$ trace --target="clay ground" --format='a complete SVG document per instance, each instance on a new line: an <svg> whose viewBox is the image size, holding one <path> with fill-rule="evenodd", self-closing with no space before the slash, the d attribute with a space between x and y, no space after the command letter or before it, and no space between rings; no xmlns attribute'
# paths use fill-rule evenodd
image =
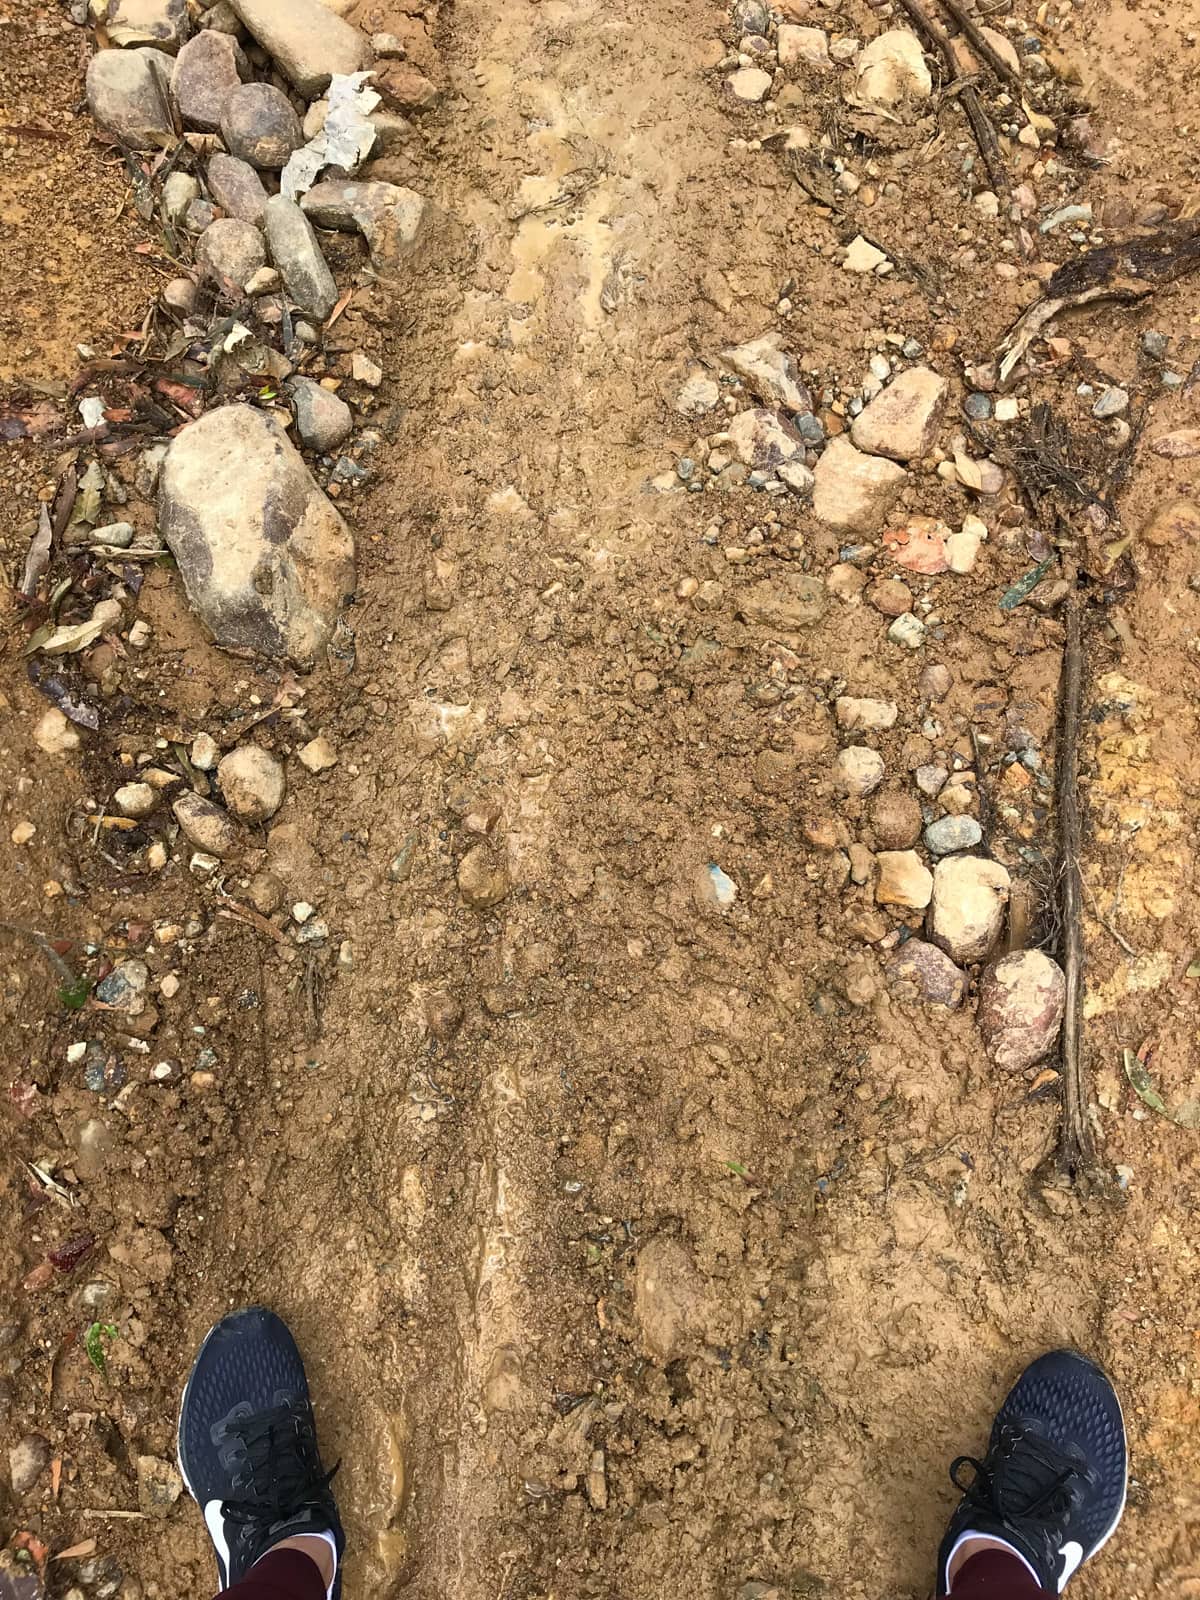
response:
<svg viewBox="0 0 1200 1600"><path fill-rule="evenodd" d="M832 810L830 695L840 683L898 700L902 719L882 745L895 772L1020 719L1049 756L1063 629L1052 613L996 611L996 596L1031 564L1022 527L991 539L974 573L937 590L942 635L922 658L890 646L870 606L839 601L787 651L737 610L741 589L794 563L824 573L838 553L794 501L645 491L701 431L672 408L688 365L777 324L786 292L789 342L814 382L859 382L882 329L918 339L948 375L988 357L1037 281L996 275L1004 234L959 192L970 133L951 106L872 207L871 230L936 269L937 285L842 272L840 219L817 211L720 86L729 17L709 0L455 0L432 13L359 5L367 30L404 25L448 95L397 172L459 220L459 246L398 295L360 290L341 332L384 366L373 477L350 514L361 549L354 668L305 680L298 705L263 731L281 754L323 731L341 759L320 778L289 766L290 883L353 948L353 970L320 969L216 909L182 857L157 875L131 870L78 817L153 740L222 734L280 675L213 650L165 568L142 587L152 646L124 665L100 732L64 762L30 740L45 703L27 680L16 619L0 664L0 895L5 919L119 949L163 921L186 930L149 959L183 980L160 1014L137 1091L102 1109L65 1058L81 1027L28 944L3 943L5 1079L38 1086L34 1115L4 1120L4 1439L41 1431L64 1464L58 1497L0 1498L0 1531L31 1528L58 1549L94 1537L128 1600L208 1593L213 1569L201 1522L184 1500L163 1522L85 1518L84 1510L136 1507L133 1459L172 1454L176 1401L193 1348L213 1318L242 1301L266 1300L292 1321L308 1357L350 1538L347 1593L484 1600L927 1595L956 1453L981 1447L993 1407L1024 1361L1050 1343L1078 1343L1110 1366L1125 1399L1136 1479L1119 1539L1071 1588L1083 1600L1200 1595L1195 1133L1145 1109L1121 1076L1121 1049L1152 1039L1179 1098L1195 1087L1197 699L1195 548L1143 550L1115 632L1092 633L1086 754L1090 1066L1102 1165L1127 1183L1087 1197L1049 1181L1059 1104L988 1068L969 1012L923 1011L889 997L809 824ZM125 172L76 114L87 39L56 6L8 0L0 30L0 375L55 386L139 319L169 269L135 246L153 236L126 202ZM1077 186L1120 237L1141 207L1194 205L1198 6L1085 3L1025 20L1077 61L1109 164L1078 170ZM1136 354L1147 327L1169 333L1181 373L1200 356L1195 290L1183 282L1140 309L1100 309L1070 327L1076 352L1153 403L1151 433L1197 422L1196 396L1160 388ZM0 457L6 572L15 582L31 516L57 475L53 450L24 442ZM80 1123L101 1116L111 1135L71 1217L28 1209L27 1160L70 1168ZM454 874L482 813L509 854L514 892L490 913L464 906ZM1122 507L1134 529L1165 495L1195 492L1197 467L1140 450ZM49 1242L82 1222L100 1243L82 1272L29 1292L20 1285ZM84 1283L117 1285L107 1379L84 1358ZM924 659L945 660L956 680L933 737L916 682ZM740 888L726 918L697 904L695 876L712 859ZM866 29L871 13L854 0L812 16L835 32ZM963 495L931 478L914 510L964 510ZM1043 804L1023 844L1051 859L1054 835ZM720 585L708 611L675 594L685 577ZM794 120L827 125L816 82ZM50 1571L55 1594L82 1580L70 1561ZM1074 366L1045 395L1073 405ZM159 1058L183 1064L171 1082L144 1077Z"/></svg>

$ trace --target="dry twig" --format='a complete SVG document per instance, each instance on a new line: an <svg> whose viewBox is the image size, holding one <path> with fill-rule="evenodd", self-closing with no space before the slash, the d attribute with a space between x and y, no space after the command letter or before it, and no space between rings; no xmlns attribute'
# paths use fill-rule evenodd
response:
<svg viewBox="0 0 1200 1600"><path fill-rule="evenodd" d="M1077 780L1078 746L1084 671L1082 601L1078 591L1071 594L1066 607L1066 640L1059 691L1060 728L1055 775L1060 868L1061 957L1066 980L1062 1051L1063 1073L1063 1112L1058 1161L1060 1170L1074 1181L1094 1164L1094 1148L1088 1121L1082 1029L1082 1010L1084 953L1080 860L1082 829Z"/></svg>

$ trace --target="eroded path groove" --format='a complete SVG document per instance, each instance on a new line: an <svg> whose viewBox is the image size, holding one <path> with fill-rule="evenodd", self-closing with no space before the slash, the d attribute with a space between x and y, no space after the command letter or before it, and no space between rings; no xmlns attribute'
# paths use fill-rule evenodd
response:
<svg viewBox="0 0 1200 1600"><path fill-rule="evenodd" d="M1093 924L1097 1116L1108 1158L1137 1174L1126 1199L1067 1197L1044 1180L1057 1107L987 1067L970 1010L920 1010L887 993L877 954L888 924L846 854L875 817L832 793L838 693L888 695L903 709L881 746L904 779L939 748L972 759L972 728L1051 750L1060 634L1051 614L996 620L995 595L1028 564L1023 528L996 525L986 569L937 595L952 686L941 705L921 687L922 658L891 645L836 541L792 496L683 493L670 474L721 421L680 415L681 382L789 313L787 342L815 387L860 385L867 361L911 336L956 376L993 349L1014 277L985 278L943 131L896 164L904 195L881 194L875 226L915 247L927 212L941 292L901 274L861 282L842 271L842 221L811 202L721 88L730 16L708 0L457 0L428 25L449 89L445 108L387 175L429 193L445 217L438 256L399 294L363 287L340 322L346 349L371 348L386 370L371 488L353 509L361 556L354 667L313 680L296 722L331 730L342 758L275 832L271 862L352 947L353 963L324 983L228 920L196 939L197 1014L226 1041L214 1092L131 1113L113 1256L140 1282L121 1435L169 1455L173 1393L193 1342L232 1303L265 1299L291 1319L308 1355L351 1538L348 1593L515 1600L923 1596L947 1505L946 1460L979 1444L996 1399L1023 1360L1050 1344L1079 1343L1110 1363L1126 1390L1140 1476L1119 1561L1079 1580L1080 1594L1127 1600L1198 1580L1185 1463L1195 1460L1194 1289L1186 1224L1197 1156L1123 1094L1114 1063L1162 1018L1150 1010L1178 966L1151 948L1162 932L1193 949L1187 817L1198 792L1187 749L1198 612L1186 549L1166 551L1131 609L1135 635L1098 664L1088 771L1098 824L1088 883L1100 911L1125 915L1143 953L1127 966ZM178 669L173 715L265 690L248 666L219 669L167 577L148 582L142 605ZM203 1591L210 1568L201 1530L181 1515L148 1531L144 1593ZM843 138L826 96L803 83L784 110ZM1195 1051L1188 1005L1169 1006L1172 1061ZM891 132L876 127L852 160L887 162ZM1144 500L1183 490L1160 461ZM1179 620L1166 643L1154 633L1165 593ZM1190 314L1175 291L1161 301L1164 326Z"/></svg>

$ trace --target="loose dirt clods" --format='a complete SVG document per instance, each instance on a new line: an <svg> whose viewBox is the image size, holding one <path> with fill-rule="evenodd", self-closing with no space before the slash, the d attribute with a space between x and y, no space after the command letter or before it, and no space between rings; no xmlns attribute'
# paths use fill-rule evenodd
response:
<svg viewBox="0 0 1200 1600"><path fill-rule="evenodd" d="M212 1583L206 1538L170 1467L178 1391L195 1341L235 1301L268 1300L293 1322L309 1360L350 1535L347 1592L475 1597L926 1595L953 1454L978 1448L995 1399L1025 1358L1054 1342L1080 1343L1113 1369L1127 1410L1136 1479L1119 1541L1075 1582L1083 1599L1186 1594L1197 1579L1193 1245L1196 950L1197 337L1186 269L1196 241L1190 101L1195 0L1152 15L1102 0L977 8L963 28L939 7L588 0L164 5L164 29L126 39L119 11L18 0L0 20L0 556L0 860L6 1309L0 1315L1 1533L45 1541L49 1591L136 1600ZM1085 1113L1101 1179L1073 1187L1058 1178L1056 711L1067 602L1089 606L1082 736ZM325 168L308 194L279 196L280 168L326 138L333 109L375 140L356 171Z"/></svg>

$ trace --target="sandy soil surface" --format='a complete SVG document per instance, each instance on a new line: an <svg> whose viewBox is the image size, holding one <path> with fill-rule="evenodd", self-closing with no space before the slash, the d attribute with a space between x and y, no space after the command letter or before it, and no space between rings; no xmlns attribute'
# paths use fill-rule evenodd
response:
<svg viewBox="0 0 1200 1600"><path fill-rule="evenodd" d="M888 988L885 938L907 915L881 912L850 848L882 843L877 810L833 792L839 694L896 701L896 726L871 736L898 796L921 765L976 770L986 848L1014 872L1014 941L1054 938L1051 780L1062 614L997 599L1050 549L1013 484L985 499L916 462L900 509L989 528L972 572L924 577L844 547L802 500L728 482L691 494L676 463L706 460L725 416L683 417L675 402L689 374L721 375L720 350L778 327L834 434L877 358L913 341L950 386L942 452L978 370L1051 270L1093 242L1140 235L1195 210L1197 4L980 7L1059 95L1061 145L1008 144L1004 160L1033 202L1021 223L977 203L980 158L953 93L891 121L846 106L843 66L797 71L767 106L738 102L725 85L740 31L710 0L361 0L350 19L395 33L445 94L377 174L428 194L450 219L438 251L399 292L364 279L324 348L377 444L341 501L360 545L352 659L304 678L215 650L165 563L124 596L150 640L63 662L102 717L74 752L48 755L32 739L47 702L22 654L34 617L15 597L33 522L73 457L63 401L85 362L124 352L173 267L80 99L92 34L56 5L9 0L0 19L0 415L48 404L46 435L4 444L0 496L0 901L4 923L48 931L89 978L132 955L150 968L149 1009L130 1021L61 1004L59 978L25 934L0 933L4 1062L0 1436L45 1438L57 1467L21 1496L0 1485L0 1532L97 1549L50 1568L50 1590L129 1600L207 1592L213 1563L192 1507L136 1522L94 1513L138 1509L137 1458L172 1456L176 1402L194 1345L236 1303L265 1300L291 1320L308 1358L350 1537L346 1592L476 1600L926 1596L956 1453L981 1449L993 1407L1024 1362L1050 1343L1078 1343L1109 1365L1125 1400L1136 1477L1119 1539L1071 1588L1083 1600L1200 1595L1197 1134L1147 1107L1125 1080L1122 1051L1141 1049L1172 1108L1200 1094L1195 1008L1200 570L1195 543L1139 540L1094 584L1083 764L1090 1106L1105 1183L1090 1192L1057 1181L1058 1083L988 1065L972 1010L914 1005ZM1139 430L1113 539L1199 487L1200 459L1156 455L1153 440L1200 423L1195 279L1077 314L1017 394L1085 434L1097 393L1120 384ZM287 764L288 798L222 883L239 907L268 867L285 893L266 930L232 914L160 815L128 832L95 824L115 786L207 732L225 749L248 732ZM886 9L788 0L784 17L864 41L887 27ZM926 605L923 649L895 645L870 590L899 576ZM822 205L766 136L796 124L829 141ZM460 862L473 849L508 875L505 896L481 911L460 892ZM782 623L762 597L822 579L817 619ZM863 231L895 254L887 277L846 272L844 245ZM306 900L330 929L325 944L299 944L285 908ZM131 486L121 517L152 527L131 454L110 464ZM96 599L114 570L80 555L61 570ZM310 774L293 753L321 733L338 763ZM1038 226L1061 205L1090 205L1088 231ZM92 1322L112 1323L103 1376L83 1349ZM348 377L357 350L383 367L378 391ZM90 1239L81 1264L46 1267L48 1250ZM730 910L714 905L711 862L737 887ZM1004 426L985 419L975 440L1004 459ZM73 1045L92 1039L101 1076L91 1088ZM931 663L953 675L944 700L921 688ZM330 256L354 283L355 248L343 237ZM1073 501L1079 552L1099 535Z"/></svg>

